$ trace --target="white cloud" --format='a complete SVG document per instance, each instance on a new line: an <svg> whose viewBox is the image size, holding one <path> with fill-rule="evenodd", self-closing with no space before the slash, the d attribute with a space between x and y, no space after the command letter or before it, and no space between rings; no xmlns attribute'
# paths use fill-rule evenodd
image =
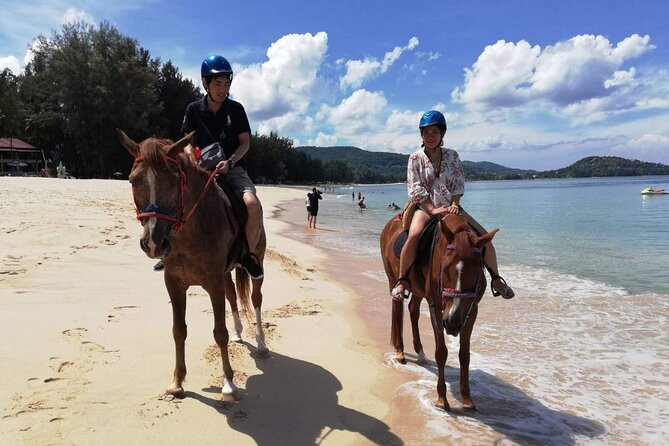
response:
<svg viewBox="0 0 669 446"><path fill-rule="evenodd" d="M628 158L638 159L649 162L656 162L669 164L669 137L661 134L648 133L642 135L637 138L631 138L624 144L614 147L613 151L616 155Z"/></svg>
<svg viewBox="0 0 669 446"><path fill-rule="evenodd" d="M635 34L614 45L604 36L580 35L542 49L522 40L517 43L500 41L486 47L472 67L465 69L465 84L452 92L453 100L473 108L488 109L532 104L536 106L546 105L556 112L571 118L575 122L590 122L602 119L612 114L634 109L648 91L640 80L636 79L637 71L635 67L625 68L624 63L653 49L649 36L640 36Z"/></svg>
<svg viewBox="0 0 669 446"><path fill-rule="evenodd" d="M0 57L0 72L6 68L10 69L14 75L18 75L21 70L21 66L18 59L14 56Z"/></svg>
<svg viewBox="0 0 669 446"><path fill-rule="evenodd" d="M381 92L371 92L361 89L356 91L342 101L337 107L330 107L324 104L317 114L317 118L325 119L335 127L335 133L339 135L348 136L352 136L377 130L382 126L380 118L383 114L383 110L387 104L387 100Z"/></svg>
<svg viewBox="0 0 669 446"><path fill-rule="evenodd" d="M363 60L349 60L345 62L346 70L345 75L341 77L340 82L341 89L345 89L348 87L359 88L365 80L387 71L399 58L404 52L415 49L419 44L418 38L414 36L409 41L406 46L400 47L396 47L392 50L386 53L381 61L375 58L366 58ZM340 59L338 63L343 63Z"/></svg>
<svg viewBox="0 0 669 446"><path fill-rule="evenodd" d="M252 119L264 121L306 111L310 103L310 98L317 81L317 73L323 62L328 46L328 36L324 31L316 34L291 34L282 37L272 44L267 51L267 61L249 66L234 66L235 76L231 92L236 99L243 103Z"/></svg>
<svg viewBox="0 0 669 446"><path fill-rule="evenodd" d="M65 12L61 20L61 24L73 23L81 21L88 23L93 24L94 22L92 15L85 11L70 7Z"/></svg>
<svg viewBox="0 0 669 446"><path fill-rule="evenodd" d="M318 132L316 138L308 140L308 145L323 147L331 146L336 145L338 139L336 135L325 134L322 132Z"/></svg>

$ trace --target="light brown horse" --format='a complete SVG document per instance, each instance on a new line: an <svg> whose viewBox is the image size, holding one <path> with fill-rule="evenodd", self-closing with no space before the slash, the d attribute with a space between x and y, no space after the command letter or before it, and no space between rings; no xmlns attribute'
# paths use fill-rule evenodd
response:
<svg viewBox="0 0 669 446"><path fill-rule="evenodd" d="M437 399L436 406L445 410L451 409L446 398L444 370L448 353L445 342L444 331L453 336L460 335L460 389L463 400L463 408L473 410L475 406L471 399L469 383L470 338L477 315L479 302L486 288L486 280L483 272L482 249L485 244L491 241L498 229L481 236L473 233L464 216L449 214L436 224L438 225L432 247L432 255L420 253L408 276L412 295L408 306L412 328L414 349L418 355L418 363L427 363L420 338L418 322L422 298L427 299L436 344L435 359L438 368ZM389 290L393 288L399 276L399 256L394 253L393 245L403 231L402 218L394 217L385 225L380 238L381 254L389 285ZM406 363L403 340L403 302L392 300L391 342L395 349L397 362Z"/></svg>
<svg viewBox="0 0 669 446"><path fill-rule="evenodd" d="M168 140L149 138L138 144L119 129L119 137L123 145L135 159L129 178L138 216L144 228L140 241L141 249L152 259L162 258L165 266L164 279L173 310L173 334L176 350L176 364L172 383L167 389L167 393L178 396L184 395L183 383L186 373L184 351L187 328L185 320L187 288L199 284L210 296L215 321L213 334L221 353L224 375L224 383L221 390L222 399L234 398L236 393L228 352L229 335L225 322L225 307L226 295L230 303L235 323L234 339L240 339L242 328L236 301L238 296L244 309L248 309L249 276L237 263L238 254L235 240L242 229L232 213L231 202L214 181L214 175L198 167L189 151L191 134L174 143ZM251 298L255 312L257 351L262 357L268 354L261 322L262 279L253 280ZM254 253L262 266L266 245L265 231L261 226L257 247ZM236 269L236 291L230 273Z"/></svg>

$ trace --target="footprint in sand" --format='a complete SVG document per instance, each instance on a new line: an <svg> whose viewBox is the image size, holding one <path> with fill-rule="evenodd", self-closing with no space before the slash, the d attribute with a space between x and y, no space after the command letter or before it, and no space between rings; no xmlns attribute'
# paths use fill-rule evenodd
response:
<svg viewBox="0 0 669 446"><path fill-rule="evenodd" d="M74 328L70 329L67 329L62 332L63 335L68 336L76 337L80 337L84 334L83 333L89 331L85 328Z"/></svg>
<svg viewBox="0 0 669 446"><path fill-rule="evenodd" d="M100 352L105 351L105 348L101 345L91 341L82 341L81 344L90 351L96 351Z"/></svg>
<svg viewBox="0 0 669 446"><path fill-rule="evenodd" d="M107 321L110 322L119 322L120 319L119 319L122 314L114 314L117 313L123 313L123 310L139 308L140 307L132 305L129 305L125 306L120 306L114 307L112 311L107 317Z"/></svg>

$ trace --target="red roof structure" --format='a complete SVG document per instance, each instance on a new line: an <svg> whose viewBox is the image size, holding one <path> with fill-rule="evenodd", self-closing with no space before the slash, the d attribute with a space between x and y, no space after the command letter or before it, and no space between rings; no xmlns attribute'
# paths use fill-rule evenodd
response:
<svg viewBox="0 0 669 446"><path fill-rule="evenodd" d="M35 147L28 143L17 138L0 137L0 175L37 175L45 166L44 156L42 150Z"/></svg>

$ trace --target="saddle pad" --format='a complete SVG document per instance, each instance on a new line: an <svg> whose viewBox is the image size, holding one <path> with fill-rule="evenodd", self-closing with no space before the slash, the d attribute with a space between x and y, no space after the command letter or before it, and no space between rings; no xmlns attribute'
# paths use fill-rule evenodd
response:
<svg viewBox="0 0 669 446"><path fill-rule="evenodd" d="M423 265L430 259L432 254L431 251L433 237L435 236L435 232L438 228L439 218L430 220L421 234L419 241L418 249L415 263L419 265ZM399 257L402 249L408 237L408 230L403 230L396 239L393 245L393 251L396 256Z"/></svg>
<svg viewBox="0 0 669 446"><path fill-rule="evenodd" d="M402 248L406 242L406 241L408 237L408 232L407 230L403 230L398 236L395 241L393 245L393 251L395 255L395 256L399 258Z"/></svg>

